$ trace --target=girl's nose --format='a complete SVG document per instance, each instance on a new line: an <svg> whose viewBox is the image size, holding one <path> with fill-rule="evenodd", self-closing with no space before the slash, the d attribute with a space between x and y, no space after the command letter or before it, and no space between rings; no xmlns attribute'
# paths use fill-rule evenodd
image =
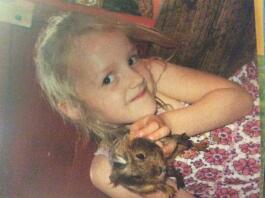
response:
<svg viewBox="0 0 265 198"><path fill-rule="evenodd" d="M130 88L133 89L143 84L144 83L144 79L140 74L133 70L131 71L130 80L131 78L130 83Z"/></svg>

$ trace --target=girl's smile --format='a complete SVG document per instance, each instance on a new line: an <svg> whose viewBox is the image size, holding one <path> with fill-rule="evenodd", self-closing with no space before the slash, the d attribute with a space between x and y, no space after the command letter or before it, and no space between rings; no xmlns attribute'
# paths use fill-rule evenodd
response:
<svg viewBox="0 0 265 198"><path fill-rule="evenodd" d="M130 102L132 102L141 98L145 96L147 90L145 85L145 87L133 98L132 99Z"/></svg>

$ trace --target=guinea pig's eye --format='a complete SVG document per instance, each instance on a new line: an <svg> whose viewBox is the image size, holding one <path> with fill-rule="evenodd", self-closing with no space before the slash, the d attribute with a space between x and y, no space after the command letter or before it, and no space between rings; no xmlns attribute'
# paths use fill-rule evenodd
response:
<svg viewBox="0 0 265 198"><path fill-rule="evenodd" d="M141 160L145 160L145 155L142 153L138 153L135 155L137 159Z"/></svg>

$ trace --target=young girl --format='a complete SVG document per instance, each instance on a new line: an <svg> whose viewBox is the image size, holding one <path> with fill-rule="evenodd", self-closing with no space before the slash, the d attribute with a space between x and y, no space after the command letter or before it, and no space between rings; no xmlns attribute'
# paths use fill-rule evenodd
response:
<svg viewBox="0 0 265 198"><path fill-rule="evenodd" d="M102 19L75 14L64 14L50 19L48 26L40 36L36 46L36 58L37 74L42 88L46 94L52 107L58 111L61 115L86 131L99 143L99 148L92 162L90 174L93 184L103 192L112 197L143 197L131 192L120 186L114 187L109 181L110 165L108 161L108 149L116 138L129 132L130 138L145 137L157 143L163 150L166 155L170 154L175 147L174 143L163 145L160 139L171 134L181 134L185 133L191 137L216 128L220 127L237 120L249 112L252 105L252 98L246 91L237 85L223 78L166 62L157 58L139 59L136 48L130 40L133 36L131 29L119 23L110 24ZM176 197L192 197L192 195L181 190L176 193ZM163 197L163 192L156 192L145 197ZM161 102L167 111L157 114ZM144 37L151 40L158 35L150 33L150 37Z"/></svg>

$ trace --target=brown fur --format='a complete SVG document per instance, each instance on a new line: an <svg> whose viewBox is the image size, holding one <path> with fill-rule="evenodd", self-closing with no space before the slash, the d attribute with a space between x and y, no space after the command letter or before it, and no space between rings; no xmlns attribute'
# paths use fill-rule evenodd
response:
<svg viewBox="0 0 265 198"><path fill-rule="evenodd" d="M166 159L163 154L161 148L151 141L143 138L136 138L130 142L128 136L124 136L123 138L117 140L114 144L111 151L111 159L112 171L110 177L111 182L115 185L121 185L134 192L142 194L154 192L158 190L165 192L169 197L173 197L175 190L174 188L166 183L167 177L175 177L178 188L184 188L184 179L180 172L172 167L171 164L175 157L184 151L193 147L198 150L205 150L207 146L205 143L193 144L189 137L184 134L182 135L174 135L164 138L162 142L166 143L173 140L177 143L176 148L171 156Z"/></svg>

